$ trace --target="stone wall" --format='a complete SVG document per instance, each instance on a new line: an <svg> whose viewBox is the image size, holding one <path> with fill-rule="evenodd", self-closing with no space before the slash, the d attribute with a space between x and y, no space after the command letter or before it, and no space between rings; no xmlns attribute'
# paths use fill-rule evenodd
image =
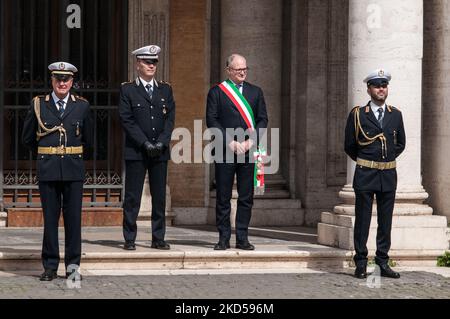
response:
<svg viewBox="0 0 450 319"><path fill-rule="evenodd" d="M178 0L170 0L170 79L174 92L176 103L176 121L175 126L188 128L193 134L194 130L194 120L204 120L205 116L206 98L207 92L210 86L209 75L209 1L205 0L192 1L187 5L186 1ZM206 201L209 196L208 169L205 164L169 164L169 184L171 188L172 204L176 217L175 223L206 223Z"/></svg>

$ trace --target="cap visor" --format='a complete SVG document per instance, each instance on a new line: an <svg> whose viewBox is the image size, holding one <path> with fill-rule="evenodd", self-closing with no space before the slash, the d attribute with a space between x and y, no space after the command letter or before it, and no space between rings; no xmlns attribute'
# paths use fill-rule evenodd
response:
<svg viewBox="0 0 450 319"><path fill-rule="evenodd" d="M385 79L381 79L381 78L379 79L373 79L367 82L368 85L378 85L389 84L389 82Z"/></svg>
<svg viewBox="0 0 450 319"><path fill-rule="evenodd" d="M72 75L75 74L71 71L52 71L52 74L59 74L68 75Z"/></svg>

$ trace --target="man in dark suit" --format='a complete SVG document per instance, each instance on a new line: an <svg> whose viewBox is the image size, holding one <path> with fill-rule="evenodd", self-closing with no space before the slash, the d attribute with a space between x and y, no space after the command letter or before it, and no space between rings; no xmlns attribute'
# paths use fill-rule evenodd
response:
<svg viewBox="0 0 450 319"><path fill-rule="evenodd" d="M215 158L215 176L217 189L216 206L216 223L219 234L219 240L213 249L222 250L230 248L231 226L230 219L232 190L236 174L238 195L236 219L236 248L253 251L254 247L248 240L248 229L253 204L255 163L251 160L249 153L258 145L260 131L267 128L268 118L263 93L260 88L245 81L248 70L246 60L242 55L234 54L227 59L226 68L228 80L211 88L207 97L206 119L208 128L215 128L220 130L223 142L224 158ZM249 129L256 133L252 139L247 136L240 142L237 136L230 136L229 129ZM238 161L239 155L245 155L245 162ZM227 156L228 152L232 152L232 156Z"/></svg>
<svg viewBox="0 0 450 319"><path fill-rule="evenodd" d="M135 50L132 54L136 56L136 67L138 75L135 81L123 84L120 91L120 98L119 111L121 120L126 136L124 156L126 164L125 197L123 207L124 211L123 232L125 241L124 250L135 250L135 241L137 234L137 219L140 208L141 200L146 171L148 171L152 201L152 241L151 248L167 250L171 248L165 240L166 227L165 222L166 194L167 167L170 156L169 144L174 126L175 114L175 105L171 86L167 83L154 80L158 61L158 54L161 49L155 45L151 45Z"/></svg>
<svg viewBox="0 0 450 319"><path fill-rule="evenodd" d="M57 277L57 271L60 259L59 255L58 230L61 208L63 212L65 235L65 255L66 277L71 276L74 271L78 274L81 256L81 215L83 188L85 173L83 155L92 143L92 123L89 102L83 98L69 93L73 83L73 76L77 69L71 64L64 62L57 62L50 65L49 69L52 73L51 81L53 89L52 93L45 96L36 96L32 102L24 123L22 140L33 152L37 151L37 175L44 218L44 232L42 252L42 259L44 270L40 278L41 281L51 281Z"/></svg>
<svg viewBox="0 0 450 319"><path fill-rule="evenodd" d="M388 93L388 86L391 76L388 72L382 69L378 69L373 72L363 81L367 83L367 91L371 98L366 106L353 108L348 118L345 133L345 150L349 157L356 162L356 166L353 183L356 198L355 205L355 217L354 244L356 253L354 259L356 266L355 277L362 279L367 277L366 269L368 251L366 245L368 238L372 212L373 198L376 194L377 206L377 214L378 226L376 239L377 247L375 262L380 268L381 276L399 278L400 274L392 270L388 264L389 258L388 253L391 243L391 232L393 211L397 184L396 159L405 149L406 138L401 112L396 108L385 103Z"/></svg>

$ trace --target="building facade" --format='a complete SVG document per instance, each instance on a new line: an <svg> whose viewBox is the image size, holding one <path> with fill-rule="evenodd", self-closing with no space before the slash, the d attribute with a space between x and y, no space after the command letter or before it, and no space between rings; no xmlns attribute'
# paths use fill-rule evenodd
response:
<svg viewBox="0 0 450 319"><path fill-rule="evenodd" d="M10 209L19 208L27 209L40 206L32 154L23 148L20 141L22 123L32 96L45 93L49 90L47 64L59 60L68 60L80 70L74 90L89 100L94 110L96 139L93 153L88 155L88 168L84 198L86 207L120 208L123 195L122 131L118 119L117 109L119 84L135 77L131 50L149 44L158 44L162 49L157 78L171 83L176 101L176 127L188 129L192 134L205 128L206 95L210 87L223 79L226 57L233 53L245 55L250 69L248 80L263 88L269 115L269 128L279 128L279 147L268 148L279 155L279 170L268 178L266 195L256 199L252 222L258 225L317 225L326 211L339 211L342 203L352 206L352 164L343 151L344 127L349 110L354 106L369 101L362 80L367 73L379 67L388 68L393 75L388 102L403 111L407 137L407 149L399 160L398 211L419 215L450 215L449 179L450 165L447 160L450 149L450 113L445 106L450 87L446 78L450 56L447 49L450 37L448 17L450 6L445 0L422 1L418 0L373 1L339 0L198 0L187 3L181 0L45 0L39 1L1 0L0 83L0 211L5 220ZM213 222L215 194L212 165L194 160L195 152L192 144L192 163L169 164L170 213L175 224L204 224Z"/></svg>

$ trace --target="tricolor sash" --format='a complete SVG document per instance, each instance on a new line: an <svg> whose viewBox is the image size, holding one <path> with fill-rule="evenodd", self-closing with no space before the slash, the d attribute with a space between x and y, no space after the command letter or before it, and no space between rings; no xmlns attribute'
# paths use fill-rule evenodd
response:
<svg viewBox="0 0 450 319"><path fill-rule="evenodd" d="M232 102L238 110L251 132L255 129L256 125L252 108L251 107L246 99L240 92L231 80L227 80L222 82L219 86L220 88L227 96Z"/></svg>
<svg viewBox="0 0 450 319"><path fill-rule="evenodd" d="M252 108L244 96L240 92L231 80L228 79L219 84L219 88L224 92L238 110L243 119L247 125L250 131L256 130L256 124ZM254 186L255 194L260 195L264 194L265 186L263 161L263 157L267 154L258 145L257 151L253 153L255 162L254 177Z"/></svg>

